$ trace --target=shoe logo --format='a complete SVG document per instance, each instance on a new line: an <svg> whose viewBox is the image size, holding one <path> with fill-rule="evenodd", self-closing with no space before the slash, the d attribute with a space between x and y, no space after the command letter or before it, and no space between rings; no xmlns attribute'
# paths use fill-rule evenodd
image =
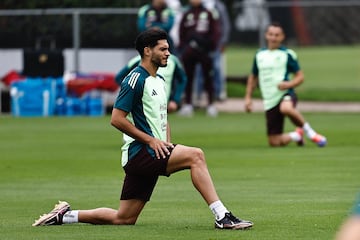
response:
<svg viewBox="0 0 360 240"><path fill-rule="evenodd" d="M217 222L219 221L215 221L215 227L218 228L223 229L224 228L224 224L222 223Z"/></svg>
<svg viewBox="0 0 360 240"><path fill-rule="evenodd" d="M45 222L45 225L55 225L56 221L57 220L51 220L47 222Z"/></svg>
<svg viewBox="0 0 360 240"><path fill-rule="evenodd" d="M158 95L156 91L153 89L152 94L152 96L154 96Z"/></svg>

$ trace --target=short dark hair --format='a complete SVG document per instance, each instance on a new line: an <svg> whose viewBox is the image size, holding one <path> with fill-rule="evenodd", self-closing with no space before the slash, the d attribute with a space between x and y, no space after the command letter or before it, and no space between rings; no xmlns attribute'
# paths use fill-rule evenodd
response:
<svg viewBox="0 0 360 240"><path fill-rule="evenodd" d="M168 37L166 32L165 31L158 28L150 28L140 33L137 37L135 41L135 47L136 49L139 53L142 58L144 54L144 48L147 47L153 48L154 47L158 44L158 40L166 40L167 38Z"/></svg>
<svg viewBox="0 0 360 240"><path fill-rule="evenodd" d="M285 33L284 29L281 23L276 21L272 21L274 22L271 22L268 26L266 30L268 30L270 26L271 27L279 27L282 31L285 35Z"/></svg>

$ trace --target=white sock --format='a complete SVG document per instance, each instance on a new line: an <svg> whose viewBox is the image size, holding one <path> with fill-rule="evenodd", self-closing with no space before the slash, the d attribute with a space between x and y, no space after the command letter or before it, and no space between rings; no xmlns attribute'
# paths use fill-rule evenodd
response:
<svg viewBox="0 0 360 240"><path fill-rule="evenodd" d="M309 123L306 122L303 127L303 129L308 138L311 139L317 134L311 127Z"/></svg>
<svg viewBox="0 0 360 240"><path fill-rule="evenodd" d="M64 214L63 218L63 222L64 224L67 223L77 223L78 221L78 215L79 211L77 210L72 210L74 211L69 211Z"/></svg>
<svg viewBox="0 0 360 240"><path fill-rule="evenodd" d="M301 140L301 136L298 132L294 131L293 132L289 132L289 135L292 141L297 142Z"/></svg>
<svg viewBox="0 0 360 240"><path fill-rule="evenodd" d="M220 219L224 218L225 214L225 213L229 212L220 200L214 202L209 205L210 210L212 211L215 216L216 220L220 220Z"/></svg>

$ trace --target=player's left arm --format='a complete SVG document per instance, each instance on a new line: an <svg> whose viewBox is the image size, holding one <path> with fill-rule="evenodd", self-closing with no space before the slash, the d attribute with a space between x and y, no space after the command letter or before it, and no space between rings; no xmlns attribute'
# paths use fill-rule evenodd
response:
<svg viewBox="0 0 360 240"><path fill-rule="evenodd" d="M245 111L248 112L252 112L252 95L255 88L258 84L258 78L259 70L257 66L256 56L255 55L253 62L251 73L248 77L247 80L245 96Z"/></svg>
<svg viewBox="0 0 360 240"><path fill-rule="evenodd" d="M216 49L220 42L221 38L221 28L220 23L214 14L215 13L219 14L218 13L217 9L214 13L214 11L210 11L210 27L211 25L210 30L211 33L210 38L210 45L211 45L209 50L213 51L216 50Z"/></svg>
<svg viewBox="0 0 360 240"><path fill-rule="evenodd" d="M169 32L173 26L175 22L175 13L170 8L166 8L163 12L162 14L166 15L167 17L166 21L159 24L159 27L163 29L167 32Z"/></svg>
<svg viewBox="0 0 360 240"><path fill-rule="evenodd" d="M185 89L187 81L187 76L180 61L175 57L174 56L175 67L172 80L171 87L170 100L175 101L177 105L180 105L181 103L181 98Z"/></svg>
<svg viewBox="0 0 360 240"><path fill-rule="evenodd" d="M279 89L281 90L285 90L297 87L298 86L303 83L304 79L304 75L302 71L300 70L298 70L294 75L291 81L282 81L278 86Z"/></svg>
<svg viewBox="0 0 360 240"><path fill-rule="evenodd" d="M287 67L287 71L291 73L294 73L293 78L289 81L282 81L278 86L279 89L281 90L285 90L297 87L298 86L303 83L304 79L304 75L300 67L297 57L297 55L293 50L289 49L287 50L288 56Z"/></svg>
<svg viewBox="0 0 360 240"><path fill-rule="evenodd" d="M137 27L140 32L141 32L147 29L146 22L147 24L147 12L149 8L149 6L150 5L146 4L139 9L137 17Z"/></svg>
<svg viewBox="0 0 360 240"><path fill-rule="evenodd" d="M130 60L126 66L125 66L116 74L115 79L116 83L120 86L123 80L135 67L139 65L141 59L140 56L136 56Z"/></svg>

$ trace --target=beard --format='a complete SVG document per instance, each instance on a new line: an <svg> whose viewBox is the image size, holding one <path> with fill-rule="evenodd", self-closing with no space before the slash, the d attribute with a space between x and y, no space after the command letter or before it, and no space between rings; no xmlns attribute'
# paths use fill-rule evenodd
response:
<svg viewBox="0 0 360 240"><path fill-rule="evenodd" d="M167 61L164 63L163 64L161 58L157 57L153 57L152 59L152 63L157 67L166 67L167 65Z"/></svg>
<svg viewBox="0 0 360 240"><path fill-rule="evenodd" d="M166 67L167 65L167 63L163 64L162 64L157 67Z"/></svg>

